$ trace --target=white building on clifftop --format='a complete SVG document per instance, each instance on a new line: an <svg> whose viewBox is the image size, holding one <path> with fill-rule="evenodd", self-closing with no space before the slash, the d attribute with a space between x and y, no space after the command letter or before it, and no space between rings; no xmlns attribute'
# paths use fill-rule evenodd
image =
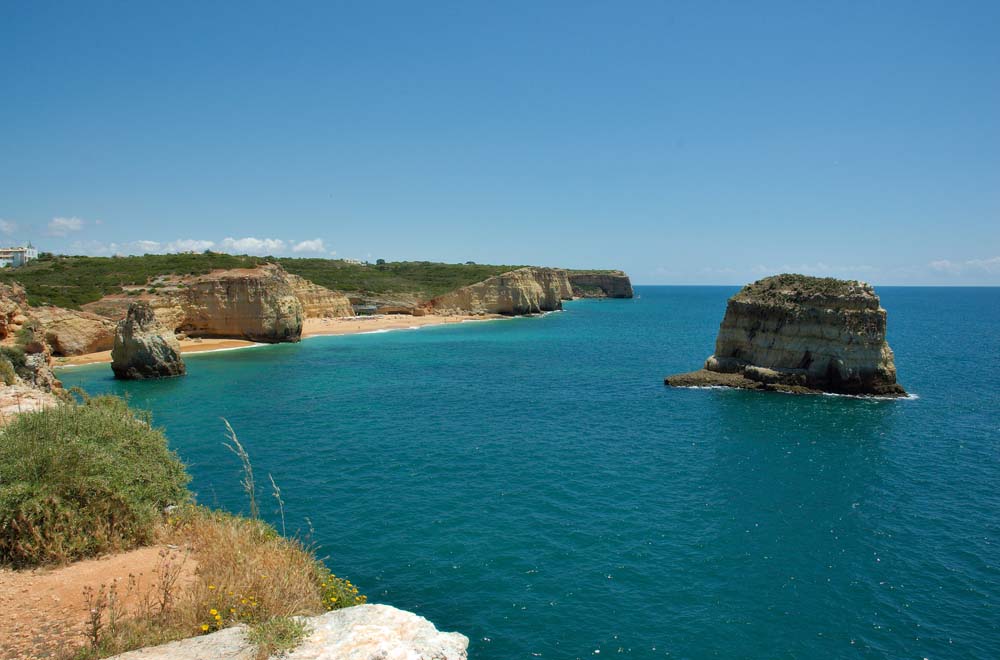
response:
<svg viewBox="0 0 1000 660"><path fill-rule="evenodd" d="M38 258L38 251L29 241L28 246L0 248L0 267L16 267L24 265L30 261Z"/></svg>

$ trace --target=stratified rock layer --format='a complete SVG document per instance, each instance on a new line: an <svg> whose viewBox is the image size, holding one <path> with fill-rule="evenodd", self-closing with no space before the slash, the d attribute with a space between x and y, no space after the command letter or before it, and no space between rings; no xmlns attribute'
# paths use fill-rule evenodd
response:
<svg viewBox="0 0 1000 660"><path fill-rule="evenodd" d="M109 319L94 314L48 306L31 308L30 315L41 324L45 339L50 346L53 355L62 356L70 356L108 350L113 346L116 329L116 324Z"/></svg>
<svg viewBox="0 0 1000 660"><path fill-rule="evenodd" d="M112 369L116 378L129 380L173 377L185 374L186 370L180 351L180 347L172 331L159 324L150 305L144 302L136 302L130 306L125 319L119 322L112 351Z"/></svg>
<svg viewBox="0 0 1000 660"><path fill-rule="evenodd" d="M299 646L283 657L289 660L466 660L469 640L462 634L439 632L430 621L415 614L384 605L359 605L303 619L309 633ZM237 626L210 634L113 656L112 660L249 660L257 657L254 647L247 641L245 626Z"/></svg>
<svg viewBox="0 0 1000 660"><path fill-rule="evenodd" d="M579 298L605 297L610 298L631 298L635 295L629 278L623 271L574 271L569 273L568 278L572 288L572 296Z"/></svg>
<svg viewBox="0 0 1000 660"><path fill-rule="evenodd" d="M460 288L431 300L427 306L436 314L486 314L519 315L553 311L562 309L562 300L572 298L572 289L565 271L559 269L526 267L491 277L481 282Z"/></svg>
<svg viewBox="0 0 1000 660"><path fill-rule="evenodd" d="M716 342L715 352L700 371L668 377L665 382L673 386L713 385L794 392L828 392L848 394L896 396L906 395L904 389L897 384L893 353L886 341L886 313L872 287L864 282L784 274L763 279L747 286L729 300Z"/></svg>
<svg viewBox="0 0 1000 660"><path fill-rule="evenodd" d="M286 272L277 264L269 264L253 269L238 269L222 271L199 277L187 284L180 302L183 312L183 322L179 329L190 336L236 338L268 343L293 342L300 340L305 312ZM163 309L158 313L163 316Z"/></svg>
<svg viewBox="0 0 1000 660"><path fill-rule="evenodd" d="M331 290L316 284L299 276L291 274L285 274L295 294L302 305L304 318L328 318L349 317L355 315L350 299L341 292Z"/></svg>

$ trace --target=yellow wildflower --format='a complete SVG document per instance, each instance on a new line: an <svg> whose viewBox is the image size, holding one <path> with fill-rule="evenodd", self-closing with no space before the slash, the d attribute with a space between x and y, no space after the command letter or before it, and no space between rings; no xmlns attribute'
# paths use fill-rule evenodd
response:
<svg viewBox="0 0 1000 660"><path fill-rule="evenodd" d="M201 625L201 629L203 632L207 632L209 629L209 625L205 624L203 624Z"/></svg>

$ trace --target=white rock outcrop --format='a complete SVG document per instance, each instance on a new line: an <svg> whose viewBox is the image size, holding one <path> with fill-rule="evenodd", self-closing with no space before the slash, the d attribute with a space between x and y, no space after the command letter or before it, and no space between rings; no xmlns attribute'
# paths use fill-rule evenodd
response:
<svg viewBox="0 0 1000 660"><path fill-rule="evenodd" d="M458 633L439 632L430 621L413 613L385 605L359 605L304 619L309 633L299 646L283 657L289 660L467 660L468 638ZM111 660L250 660L256 657L256 651L246 638L246 627L239 626L206 635L114 656Z"/></svg>

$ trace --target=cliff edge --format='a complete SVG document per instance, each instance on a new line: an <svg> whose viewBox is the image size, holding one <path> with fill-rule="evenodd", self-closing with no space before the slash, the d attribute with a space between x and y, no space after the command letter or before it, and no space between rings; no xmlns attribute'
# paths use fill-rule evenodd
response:
<svg viewBox="0 0 1000 660"><path fill-rule="evenodd" d="M430 621L415 614L389 606L369 604L340 609L319 616L302 618L309 632L299 646L280 656L291 660L332 660L336 659L379 660L389 659L410 660L466 660L469 640L462 634L451 632L439 632ZM219 658L234 660L253 660L259 656L255 647L247 638L245 626L236 626L205 635L113 656L110 660L213 660Z"/></svg>
<svg viewBox="0 0 1000 660"><path fill-rule="evenodd" d="M893 353L886 340L887 315L871 285L863 282L784 274L753 282L729 299L716 341L715 352L699 371L667 377L664 384L675 386L720 386L801 393L825 392L862 395L905 396L905 390L897 384Z"/></svg>
<svg viewBox="0 0 1000 660"><path fill-rule="evenodd" d="M633 298L634 294L630 278L622 271L616 270L614 271L570 271L568 276L574 298Z"/></svg>

